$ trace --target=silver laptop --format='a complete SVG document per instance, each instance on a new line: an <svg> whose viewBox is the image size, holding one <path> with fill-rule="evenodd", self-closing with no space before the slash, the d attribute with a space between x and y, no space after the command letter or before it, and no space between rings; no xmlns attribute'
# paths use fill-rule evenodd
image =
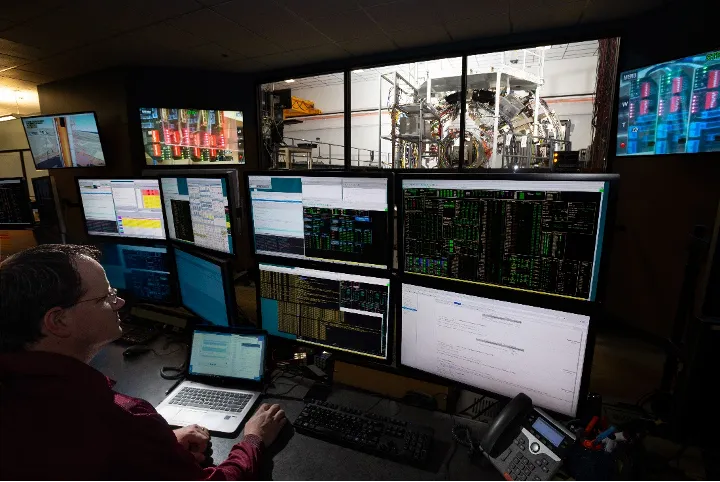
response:
<svg viewBox="0 0 720 482"><path fill-rule="evenodd" d="M230 328L208 327L199 327L194 329L190 350L187 379L177 387L157 406L157 410L170 425L182 427L191 424L196 424L206 427L211 431L229 434L234 433L248 416L250 411L262 392L266 341L266 333L258 331L248 332Z"/></svg>

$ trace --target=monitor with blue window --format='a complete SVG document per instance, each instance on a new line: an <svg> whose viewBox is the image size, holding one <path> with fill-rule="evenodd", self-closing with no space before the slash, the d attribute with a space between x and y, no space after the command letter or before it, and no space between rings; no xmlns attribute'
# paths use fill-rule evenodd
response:
<svg viewBox="0 0 720 482"><path fill-rule="evenodd" d="M101 262L110 285L118 290L123 297L127 297L134 301L158 304L175 304L177 299L172 261L164 244L151 243L146 245L119 243L103 243L101 248L102 254Z"/></svg>
<svg viewBox="0 0 720 482"><path fill-rule="evenodd" d="M232 274L230 262L207 255L175 247L174 250L181 304L204 322L211 325L226 327L234 325L237 317L237 308L232 279Z"/></svg>

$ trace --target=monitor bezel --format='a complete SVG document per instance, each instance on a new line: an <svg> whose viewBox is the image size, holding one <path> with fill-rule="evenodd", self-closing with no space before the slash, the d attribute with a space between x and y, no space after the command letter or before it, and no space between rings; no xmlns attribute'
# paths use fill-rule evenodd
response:
<svg viewBox="0 0 720 482"><path fill-rule="evenodd" d="M24 132L29 147L30 145L30 140L25 127L24 119L29 119L47 117L58 117L85 114L91 114L93 115L98 132L98 136L105 164L101 166L68 166L49 168L42 168L38 167L31 148L27 147L30 152L33 160L33 164L37 170L46 170L50 171L54 170L71 169L90 169L107 168L108 164L108 161L105 157L106 153L104 147L103 139L100 128L96 111L80 111L78 112L71 112L52 114L43 114L28 116L24 116L20 117Z"/></svg>
<svg viewBox="0 0 720 482"><path fill-rule="evenodd" d="M314 263L320 263L324 266L335 266L339 269L348 269L352 272L368 272L380 270L391 271L394 265L393 249L395 245L394 226L395 214L395 190L394 173L390 171L358 171L336 170L313 170L309 171L244 171L243 175L246 188L245 202L248 207L248 228L250 247L253 255L257 261L274 262L278 264L292 264L301 263L297 266L310 265ZM385 254L387 262L387 266L366 266L353 264L343 261L332 261L316 258L305 258L286 257L264 254L257 254L251 193L249 183L249 176L280 177L327 177L370 178L383 178L387 180L387 202L388 206L386 248Z"/></svg>
<svg viewBox="0 0 720 482"><path fill-rule="evenodd" d="M398 226L397 235L397 248L398 264L397 271L401 275L414 273L405 271L404 262L405 257L404 232L404 212L402 184L404 180L456 180L460 181L473 180L538 181L587 181L604 182L608 183L607 204L603 228L603 236L599 245L600 252L597 287L594 300L574 298L545 292L533 292L549 298L560 298L588 303L598 302L604 299L606 283L604 283L609 265L609 250L613 235L618 194L618 184L620 176L616 174L539 173L531 173L493 172L475 173L469 172L432 174L426 171L421 173L404 172L397 174L395 191L397 195L396 201ZM432 279L448 281L465 284L499 288L509 291L516 292L525 291L499 285L492 285L476 283L450 278L431 277Z"/></svg>
<svg viewBox="0 0 720 482"><path fill-rule="evenodd" d="M196 249L187 249L188 246L169 241L168 245L172 249L175 262L175 269L177 280L177 298L180 305L203 323L194 323L195 327L207 326L214 327L224 327L221 325L215 325L190 308L183 302L180 278L177 268L177 255L176 251L181 251L188 255L196 257L220 267L221 276L225 292L224 294L226 309L228 317L228 327L231 328L240 326L237 304L234 286L232 263L231 259L220 258L206 253Z"/></svg>
<svg viewBox="0 0 720 482"><path fill-rule="evenodd" d="M190 342L186 351L186 366L188 370L187 376L189 380L207 383L222 386L234 386L241 385L249 387L262 387L267 381L268 375L267 371L268 365L268 357L270 341L270 337L265 330L250 327L236 326L225 327L214 325L203 324L193 326L189 329L190 337ZM215 333L229 333L235 335L251 335L264 336L265 340L265 344L262 363L261 378L259 381L249 379L203 374L189 374L190 361L192 354L192 342L196 331Z"/></svg>
<svg viewBox="0 0 720 482"><path fill-rule="evenodd" d="M168 242L167 221L163 205L162 190L159 186L161 198L161 211L165 228L163 231L165 238L152 238L132 236L119 236L95 234L90 234L87 223L80 187L80 181L85 180L98 180L121 181L138 181L157 180L160 187L160 182L158 178L133 176L124 177L112 176L79 176L75 178L75 183L77 194L78 203L80 208L85 233L89 239L121 239L144 240L163 242Z"/></svg>
<svg viewBox="0 0 720 482"><path fill-rule="evenodd" d="M212 161L208 163L193 163L191 160L189 164L148 164L145 155L145 146L144 139L141 138L143 166L143 170L147 169L151 170L160 169L200 169L225 168L236 169L247 165L247 155L244 154L242 163L228 163L216 164L217 161ZM138 106L136 109L138 126L140 127L140 136L143 132L142 121L139 114L140 110L148 108L153 109L172 109L228 111L241 112L243 115L243 141L246 141L245 132L245 111L238 109L204 108L182 107L150 107Z"/></svg>
<svg viewBox="0 0 720 482"><path fill-rule="evenodd" d="M119 295L134 306L139 305L174 306L179 305L179 288L176 267L176 263L174 259L174 253L166 240L149 240L144 238L136 239L132 239L132 242L116 242L113 240L104 238L93 244L101 251L101 255L106 244L123 245L143 247L151 247L156 248L161 247L165 248L169 263L169 273L171 293L171 299L167 301L160 301L148 300L141 298L135 298L133 295L126 298L121 295L130 292L126 290L119 290ZM98 262L102 265L102 258Z"/></svg>
<svg viewBox="0 0 720 482"><path fill-rule="evenodd" d="M512 398L480 387L467 384L404 364L402 357L402 336L403 332L402 313L402 289L404 284L412 285L517 304L588 316L589 320L583 368L581 376L576 413L571 415L546 409L558 417L573 417L582 412L588 401L587 401L596 337L596 325L600 310L596 304L558 299L548 303L541 294L525 293L518 295L501 288L481 287L462 285L445 280L430 280L420 276L407 275L398 284L396 326L396 342L397 368L404 375L442 385L456 387L500 400L504 400Z"/></svg>
<svg viewBox="0 0 720 482"><path fill-rule="evenodd" d="M268 333L268 337L275 342L287 344L297 344L331 352L336 359L365 366L386 368L392 365L393 357L396 353L397 308L396 287L397 283L395 277L387 271L385 275L390 282L387 317L387 350L385 358L380 358L366 354L354 353L328 345L323 345L305 340L282 337ZM255 268L256 316L258 327L268 330L263 324L260 284L261 280L260 271L260 264L268 264L278 266L293 267L338 273L354 274L371 277L383 277L378 273L363 273L344 271L330 270L326 264L321 263L299 265L292 263L284 263L269 261L256 261Z"/></svg>
<svg viewBox="0 0 720 482"><path fill-rule="evenodd" d="M217 173L204 173L192 174L170 173L166 175L155 175L143 177L145 179L157 179L160 187L161 202L163 213L165 220L165 233L167 241L201 250L215 256L232 259L238 257L238 241L240 230L239 228L240 222L238 215L239 207L235 198L231 174L222 170ZM168 218L165 207L165 195L162 183L162 179L171 179L183 178L188 179L194 178L205 179L224 179L226 183L226 187L228 195L228 204L230 212L231 231L232 239L231 245L233 252L229 253L211 248L202 246L182 240L170 238Z"/></svg>
<svg viewBox="0 0 720 482"><path fill-rule="evenodd" d="M27 223L0 223L0 230L24 230L33 228L37 224L34 217L31 198L30 199L29 187L26 178L20 177L9 177L5 178L0 178L0 181L20 181L20 183L23 187L23 192L27 201L25 214L30 221Z"/></svg>

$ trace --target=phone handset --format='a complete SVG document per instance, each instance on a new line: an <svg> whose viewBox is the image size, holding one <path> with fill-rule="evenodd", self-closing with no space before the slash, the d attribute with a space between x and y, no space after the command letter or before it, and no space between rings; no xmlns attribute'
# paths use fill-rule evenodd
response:
<svg viewBox="0 0 720 482"><path fill-rule="evenodd" d="M481 439L479 444L485 455L507 480L534 481L550 480L559 469L575 441L575 436L541 409L534 407L531 398L521 392L510 401L495 419Z"/></svg>

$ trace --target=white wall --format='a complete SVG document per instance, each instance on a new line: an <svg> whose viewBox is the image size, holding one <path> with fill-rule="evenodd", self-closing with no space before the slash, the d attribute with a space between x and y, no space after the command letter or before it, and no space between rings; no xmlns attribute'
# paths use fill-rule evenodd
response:
<svg viewBox="0 0 720 482"><path fill-rule="evenodd" d="M18 119L14 120L0 122L0 151L4 150L19 149L27 149L29 148L22 124L21 120Z"/></svg>
<svg viewBox="0 0 720 482"><path fill-rule="evenodd" d="M552 98L556 96L578 96L595 92L597 57L583 57L581 58L545 61L545 83L542 87L540 95L547 100L549 106L561 120L569 119L572 124L570 139L575 150L587 147L591 141L592 97L588 96L580 98ZM383 92L381 98L380 91L380 79L359 82L353 82L351 95L352 123L352 134L351 147L356 148L371 149L377 151L379 147L378 113L356 111L377 110L380 104L386 105L391 86L388 82L382 82ZM344 145L342 114L300 118L304 123L284 127L285 136L302 138L314 141L318 138L322 142ZM330 86L301 89L292 89L292 95L315 102L315 107L326 113L343 113L343 86L339 84ZM382 152L387 153L390 149L390 141L382 141ZM383 123L389 126L389 116L384 112ZM383 127L383 135L389 134L389 127ZM326 155L326 147L322 147L321 155ZM355 160L356 151L352 151Z"/></svg>

